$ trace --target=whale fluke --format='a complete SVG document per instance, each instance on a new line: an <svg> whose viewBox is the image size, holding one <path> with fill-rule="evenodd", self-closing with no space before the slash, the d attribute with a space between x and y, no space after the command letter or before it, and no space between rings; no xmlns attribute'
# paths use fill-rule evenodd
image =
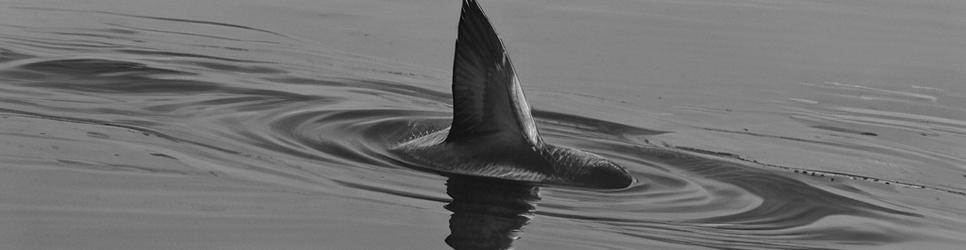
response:
<svg viewBox="0 0 966 250"><path fill-rule="evenodd" d="M539 134L519 81L503 44L476 1L464 0L459 24L453 70L453 118L451 127L413 138L396 146L394 150L402 153L403 158L413 165L449 174L489 177L530 183L603 188L625 188L635 181L626 170L615 163L600 156L572 148L544 143Z"/></svg>

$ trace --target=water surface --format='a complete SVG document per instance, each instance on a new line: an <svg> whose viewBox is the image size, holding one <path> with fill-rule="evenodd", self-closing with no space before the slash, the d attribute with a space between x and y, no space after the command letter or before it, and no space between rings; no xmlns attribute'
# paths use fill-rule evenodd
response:
<svg viewBox="0 0 966 250"><path fill-rule="evenodd" d="M956 249L966 241L966 49L966 5L955 1L875 1L486 1L482 3L510 49L544 140L601 154L627 167L640 182L625 190L594 190L537 186L482 179L444 176L407 165L387 148L407 138L445 128L450 118L449 72L459 1L161 1L97 1L17 1L0 3L0 240L14 249L446 249L452 246L516 247L524 249Z"/></svg>

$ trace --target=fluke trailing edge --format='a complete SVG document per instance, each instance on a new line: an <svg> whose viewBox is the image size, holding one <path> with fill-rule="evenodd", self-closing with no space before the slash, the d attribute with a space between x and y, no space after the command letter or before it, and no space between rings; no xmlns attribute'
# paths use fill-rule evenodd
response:
<svg viewBox="0 0 966 250"><path fill-rule="evenodd" d="M510 60L501 41L475 0L464 0L458 30L453 70L453 119L451 127L403 142L394 148L419 166L448 173L522 181L544 184L602 188L623 188L632 184L634 180L627 171L615 163L598 155L566 147L544 143L539 134L523 92Z"/></svg>

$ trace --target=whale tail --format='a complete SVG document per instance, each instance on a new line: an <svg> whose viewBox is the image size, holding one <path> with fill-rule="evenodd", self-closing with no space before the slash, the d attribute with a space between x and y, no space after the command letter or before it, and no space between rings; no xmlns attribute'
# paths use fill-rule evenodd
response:
<svg viewBox="0 0 966 250"><path fill-rule="evenodd" d="M458 28L453 69L453 82L452 87L454 108L452 125L445 142L467 141L482 136L497 136L507 142L515 141L533 146L542 144L532 116L530 107L525 98L518 79L503 44L477 2L473 0L464 0Z"/></svg>

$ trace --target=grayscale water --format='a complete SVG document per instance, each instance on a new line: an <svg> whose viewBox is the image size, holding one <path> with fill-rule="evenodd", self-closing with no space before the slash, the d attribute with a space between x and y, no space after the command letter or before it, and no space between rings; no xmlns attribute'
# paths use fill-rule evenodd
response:
<svg viewBox="0 0 966 250"><path fill-rule="evenodd" d="M104 0L72 1L25 0L0 2L0 249L435 249L512 246L518 249L959 249L966 244L966 14L966 1L631 0L485 1L481 2L509 49L545 140L605 155L629 169L640 182L625 190L590 190L442 176L403 164L388 148L403 139L446 127L451 112L449 78L459 7L457 0L370 1L245 0L155 1Z"/></svg>

